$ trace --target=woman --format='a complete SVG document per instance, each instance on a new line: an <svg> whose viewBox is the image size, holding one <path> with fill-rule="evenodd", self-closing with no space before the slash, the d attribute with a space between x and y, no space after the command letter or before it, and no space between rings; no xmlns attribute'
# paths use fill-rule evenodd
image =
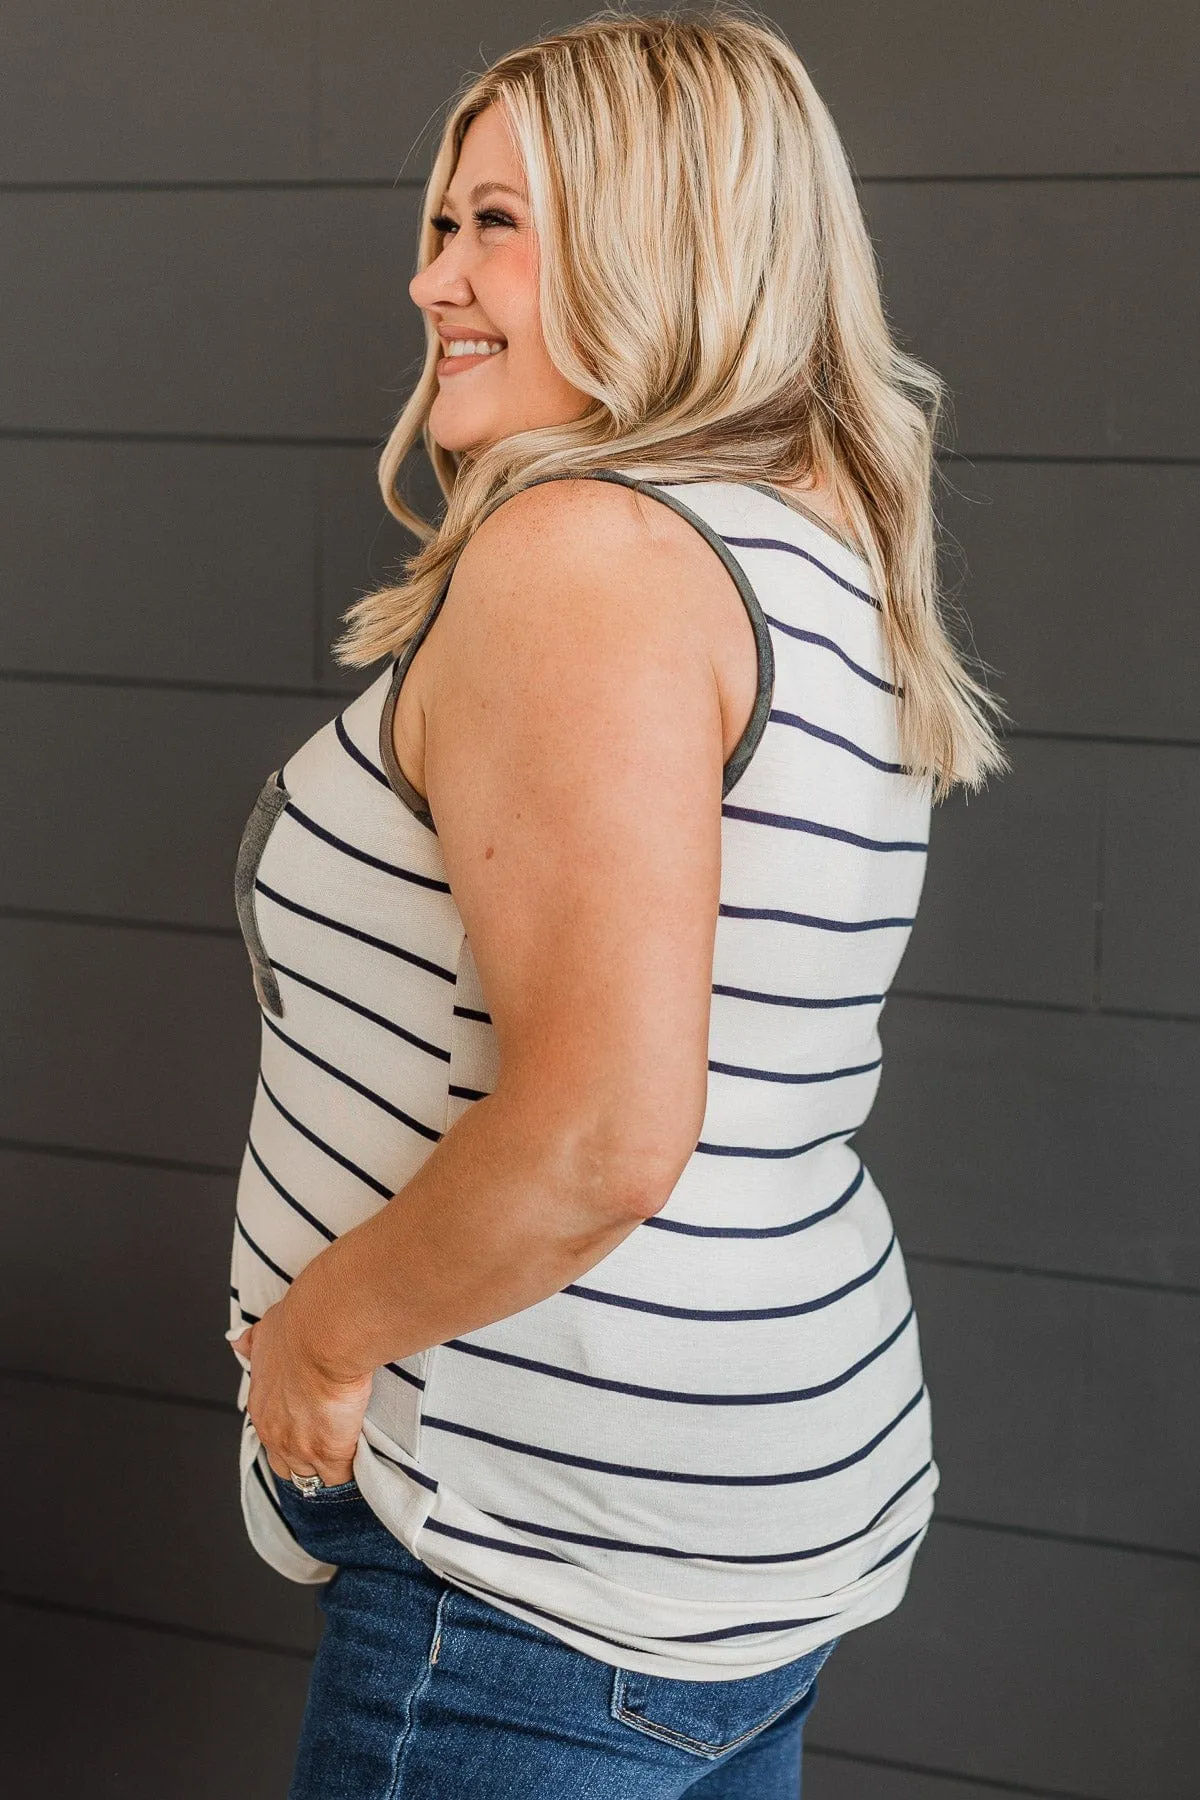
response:
<svg viewBox="0 0 1200 1800"><path fill-rule="evenodd" d="M413 300L427 319L427 364L380 463L386 503L425 542L400 585L356 602L339 652L354 667L389 658L378 679L268 777L243 835L234 890L263 1014L262 1068L239 1187L230 1340L243 1366L242 1506L254 1545L286 1577L324 1586L324 1615L290 1796L793 1796L816 1674L840 1636L897 1606L928 1522L937 1478L911 1298L885 1202L849 1140L872 1106L881 1068L876 1021L908 936L922 883L931 800L1007 766L984 712L998 706L957 661L936 609L930 481L939 381L890 342L868 240L836 131L792 49L763 24L720 12L699 20L604 15L503 58L454 107L428 183ZM436 530L399 500L395 476L420 431L449 503Z"/></svg>

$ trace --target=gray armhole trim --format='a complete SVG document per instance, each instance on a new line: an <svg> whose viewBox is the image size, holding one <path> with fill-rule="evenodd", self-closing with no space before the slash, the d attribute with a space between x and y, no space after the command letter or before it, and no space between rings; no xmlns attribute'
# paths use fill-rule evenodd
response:
<svg viewBox="0 0 1200 1800"><path fill-rule="evenodd" d="M403 774L394 753L392 732L394 715L402 683L414 656L427 635L443 605L448 593L453 570L451 569L441 590L417 630L408 642L396 664L380 715L378 746L382 762L390 784L400 799L419 821L436 835L436 826L426 802Z"/></svg>
<svg viewBox="0 0 1200 1800"><path fill-rule="evenodd" d="M746 726L723 770L722 798L726 798L747 767L762 738L769 717L775 682L775 659L769 629L755 592L740 564L713 528L687 505L655 484L630 477L614 470L597 470L581 475L565 472L535 478L527 488L553 480L586 479L606 480L643 493L665 505L692 524L718 556L734 582L750 620L756 644L758 678L755 704ZM398 660L380 715L379 748L383 766L394 791L419 821L437 834L431 812L399 768L392 745L392 723L401 685L413 658L443 606L454 570L450 571L439 594ZM486 518L494 506L484 512Z"/></svg>
<svg viewBox="0 0 1200 1800"><path fill-rule="evenodd" d="M608 480L644 493L666 505L694 526L719 557L734 582L752 625L756 645L758 678L755 704L744 731L724 767L722 797L727 797L750 763L766 728L773 698L776 672L773 647L769 629L757 596L742 567L723 540L703 518L675 496L657 484L627 476L616 471L595 471L595 478ZM567 478L556 476L542 479Z"/></svg>

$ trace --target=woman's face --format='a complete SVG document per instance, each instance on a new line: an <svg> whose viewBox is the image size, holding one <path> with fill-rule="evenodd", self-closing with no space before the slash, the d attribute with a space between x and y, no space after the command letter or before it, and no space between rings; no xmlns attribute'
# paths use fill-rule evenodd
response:
<svg viewBox="0 0 1200 1800"><path fill-rule="evenodd" d="M542 336L538 300L537 244L525 195L523 171L498 106L489 106L472 121L465 134L456 168L436 216L443 234L440 254L409 283L412 301L429 316L444 344L437 367L439 390L428 419L435 442L451 452L475 451L522 430L569 421L587 409L591 399L573 386L551 365ZM450 355L452 345L485 341L484 354Z"/></svg>

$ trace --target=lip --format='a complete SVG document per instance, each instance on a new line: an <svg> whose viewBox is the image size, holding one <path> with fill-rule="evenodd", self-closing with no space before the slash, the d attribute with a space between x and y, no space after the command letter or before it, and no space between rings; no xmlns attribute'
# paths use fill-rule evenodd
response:
<svg viewBox="0 0 1200 1800"><path fill-rule="evenodd" d="M436 373L439 379L460 373L497 359L497 354L504 354L503 348L499 353L488 353L452 356L445 354L440 357L436 365Z"/></svg>

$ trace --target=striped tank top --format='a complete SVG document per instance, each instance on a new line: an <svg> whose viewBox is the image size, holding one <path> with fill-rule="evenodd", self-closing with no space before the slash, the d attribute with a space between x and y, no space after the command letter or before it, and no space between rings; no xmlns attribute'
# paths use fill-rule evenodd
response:
<svg viewBox="0 0 1200 1800"><path fill-rule="evenodd" d="M924 876L932 783L902 768L880 610L865 559L764 484L713 479L660 485L612 469L596 473L665 503L703 535L731 574L754 627L758 659L757 704L723 775L721 878L712 977L707 1103L700 1138L667 1202L578 1280L523 1311L377 1370L353 1468L361 1492L384 1525L438 1576L609 1664L680 1679L719 1680L762 1674L892 1610L902 1599L938 1484L916 1324L903 1261L884 1199L853 1144L881 1080L879 1017L913 922ZM305 1262L400 1191L452 1124L498 1080L497 1042L431 815L395 763L390 726L401 681L449 588L449 581L402 655L266 778L237 854L235 899L261 1012L261 1063L236 1193L229 1340L276 1303ZM247 1531L260 1556L291 1580L321 1583L335 1572L299 1547L278 1509L266 1456L245 1410L249 1379L243 1359L241 1493Z"/></svg>

